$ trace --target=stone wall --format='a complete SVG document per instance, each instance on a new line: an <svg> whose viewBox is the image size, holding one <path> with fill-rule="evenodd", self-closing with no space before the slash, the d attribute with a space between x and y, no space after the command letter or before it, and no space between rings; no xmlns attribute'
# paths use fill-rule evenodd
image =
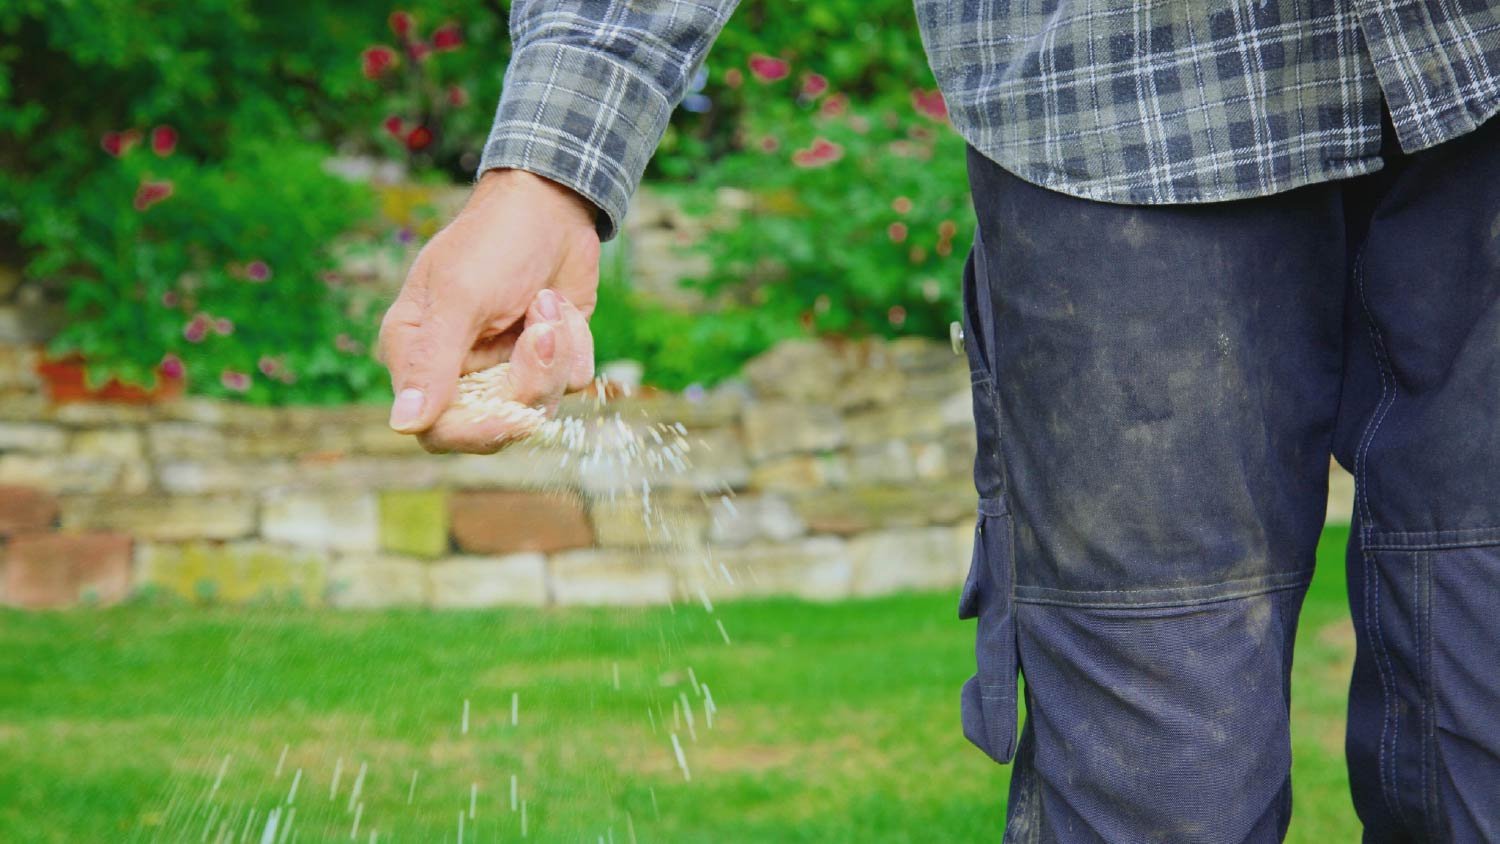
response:
<svg viewBox="0 0 1500 844"><path fill-rule="evenodd" d="M385 407L269 409L191 399L150 406L46 403L33 373L34 352L0 343L0 602L24 608L113 603L136 593L159 593L198 603L290 602L337 607L640 604L778 594L828 600L908 589L955 587L968 568L974 499L970 476L974 437L965 364L943 344L909 339L847 344L785 343L750 364L743 379L700 395L650 395L614 401L610 407L633 421L682 422L694 444L688 472L655 476L649 502L639 494L639 479L579 470L556 453L515 450L492 456L429 455L385 426ZM1352 484L1336 470L1329 505L1330 520L1347 522ZM565 413L599 412L575 399Z"/></svg>
<svg viewBox="0 0 1500 844"><path fill-rule="evenodd" d="M776 593L824 599L957 584L967 567L974 501L969 475L974 444L965 364L942 344L906 340L850 344L787 343L752 363L743 380L697 395L641 395L610 403L629 420L683 422L694 445L688 472L656 476L649 506L631 481L564 465L558 454L517 450L491 456L429 455L385 427L385 407L270 409L192 399L147 406L47 403L33 373L34 352L0 344L0 600L23 608L112 603L135 593L163 593L200 603L274 601L338 607L655 603ZM594 413L582 399L564 412Z"/></svg>

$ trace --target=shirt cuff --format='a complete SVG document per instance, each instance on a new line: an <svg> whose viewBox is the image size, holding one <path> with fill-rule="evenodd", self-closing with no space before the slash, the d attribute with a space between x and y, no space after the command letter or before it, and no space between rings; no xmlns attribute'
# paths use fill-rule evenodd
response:
<svg viewBox="0 0 1500 844"><path fill-rule="evenodd" d="M598 226L601 239L607 240L619 232L630 198L664 132L671 112L671 104L656 87L608 54L564 43L542 42L524 46L512 55L495 119L481 158L478 174L497 168L523 169L571 188L601 209Z"/></svg>

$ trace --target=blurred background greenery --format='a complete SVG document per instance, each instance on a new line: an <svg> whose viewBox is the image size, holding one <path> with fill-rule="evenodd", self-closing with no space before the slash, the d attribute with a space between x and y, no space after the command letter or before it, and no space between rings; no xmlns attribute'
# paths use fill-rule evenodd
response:
<svg viewBox="0 0 1500 844"><path fill-rule="evenodd" d="M472 181L508 58L507 2L417 0L393 9L354 1L206 0L188 5L150 0L17 0L0 7L0 262L37 296L66 308L51 353L82 356L92 380L147 384L185 374L190 392L282 404L379 400L388 388L368 349L389 289L361 283L351 265L406 255L446 216L441 189ZM632 358L645 364L646 380L671 389L720 380L776 340L797 335L941 334L957 310L958 276L972 225L964 181L963 143L951 129L923 57L908 0L748 1L721 36L666 134L646 181L710 232L679 247L698 254L688 307L634 290L628 249L613 247L596 327L601 359ZM726 188L739 200L724 214Z"/></svg>

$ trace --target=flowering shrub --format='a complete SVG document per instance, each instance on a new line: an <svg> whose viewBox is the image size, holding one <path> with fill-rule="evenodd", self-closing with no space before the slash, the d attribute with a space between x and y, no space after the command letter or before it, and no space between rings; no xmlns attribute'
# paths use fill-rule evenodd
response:
<svg viewBox="0 0 1500 844"><path fill-rule="evenodd" d="M341 287L328 247L373 204L365 190L322 172L323 150L255 143L233 148L225 161L208 167L175 155L175 130L159 125L148 134L135 130L105 133L95 153L109 162L98 170L86 195L31 202L27 233L33 256L27 273L62 284L71 320L53 344L53 353L81 352L95 381L115 377L127 383L151 384L158 372L170 378L185 377L194 392L242 397L257 402L345 401L381 395L387 386L378 365L367 354L376 305Z"/></svg>

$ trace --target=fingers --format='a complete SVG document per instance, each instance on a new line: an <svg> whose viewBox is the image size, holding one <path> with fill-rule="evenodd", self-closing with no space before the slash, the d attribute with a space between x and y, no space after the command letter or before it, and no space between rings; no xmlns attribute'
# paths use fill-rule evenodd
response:
<svg viewBox="0 0 1500 844"><path fill-rule="evenodd" d="M567 364L569 366L567 388L569 392L581 390L589 386L594 376L594 343L586 316L581 311L565 298L561 298L562 324L562 332L567 335L571 356Z"/></svg>
<svg viewBox="0 0 1500 844"><path fill-rule="evenodd" d="M493 453L531 434L540 423L553 415L568 386L578 358L574 348L575 332L567 329L561 298L551 291L542 291L527 314L525 329L516 340L510 358L508 396L517 406L513 412L493 412L457 405L450 407L431 428L418 436L422 446L432 452L459 451L484 454Z"/></svg>
<svg viewBox="0 0 1500 844"><path fill-rule="evenodd" d="M380 356L390 370L394 395L389 424L394 430L404 433L417 433L430 428L452 400L461 368L473 342L473 330L460 315L456 301L438 302L423 295L424 287L406 287L385 316L380 331Z"/></svg>

